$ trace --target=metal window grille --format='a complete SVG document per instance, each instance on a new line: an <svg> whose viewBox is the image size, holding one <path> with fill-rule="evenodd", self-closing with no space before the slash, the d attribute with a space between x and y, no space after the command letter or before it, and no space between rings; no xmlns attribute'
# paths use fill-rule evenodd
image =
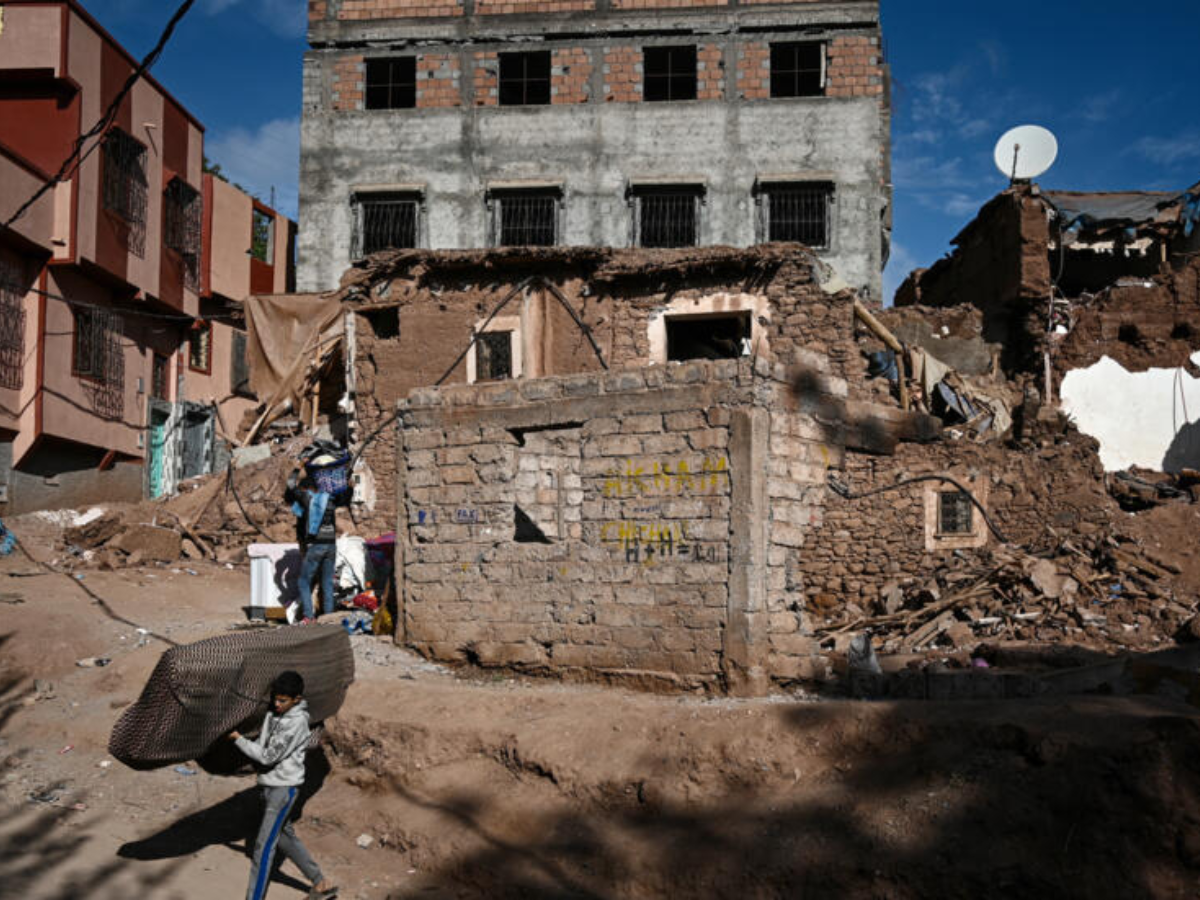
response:
<svg viewBox="0 0 1200 900"><path fill-rule="evenodd" d="M643 51L643 68L644 74L643 99L647 101L680 101L697 99L697 58L695 46L671 46L667 47L646 47Z"/></svg>
<svg viewBox="0 0 1200 900"><path fill-rule="evenodd" d="M770 44L770 75L771 97L776 98L822 96L825 90L825 58L824 43L815 41Z"/></svg>
<svg viewBox="0 0 1200 900"><path fill-rule="evenodd" d="M499 105L546 105L551 103L551 55L548 50L516 53L500 53L499 58Z"/></svg>
<svg viewBox="0 0 1200 900"><path fill-rule="evenodd" d="M247 357L247 335L243 332L235 330L232 332L231 371L230 375L232 392L236 395L254 397L249 382L249 367Z"/></svg>
<svg viewBox="0 0 1200 900"><path fill-rule="evenodd" d="M200 193L179 178L172 178L165 193L165 218L164 237L167 247L179 253L183 261L184 283L189 290L198 293L202 235L202 199Z"/></svg>
<svg viewBox="0 0 1200 900"><path fill-rule="evenodd" d="M496 246L554 246L557 242L558 232L557 223L559 203L559 196L557 191L526 191L492 196L494 229Z"/></svg>
<svg viewBox="0 0 1200 900"><path fill-rule="evenodd" d="M273 263L274 255L274 217L264 211L254 208L252 215L251 255L253 259L269 264Z"/></svg>
<svg viewBox="0 0 1200 900"><path fill-rule="evenodd" d="M512 331L496 331L480 334L476 342L476 381L491 381L512 378Z"/></svg>
<svg viewBox="0 0 1200 900"><path fill-rule="evenodd" d="M201 371L208 371L210 367L211 353L212 327L210 323L198 321L188 332L189 358L189 368Z"/></svg>
<svg viewBox="0 0 1200 900"><path fill-rule="evenodd" d="M698 242L701 195L697 189L675 189L643 190L635 194L635 232L637 246L659 248L695 246Z"/></svg>
<svg viewBox="0 0 1200 900"><path fill-rule="evenodd" d="M367 110L411 108L416 106L416 58L412 56L402 57L368 59L365 66L365 106Z"/></svg>
<svg viewBox="0 0 1200 900"><path fill-rule="evenodd" d="M144 146L122 130L113 127L105 138L103 153L104 207L126 224L127 228L125 237L129 251L140 257L144 257L148 198L148 181L146 169L147 152Z"/></svg>
<svg viewBox="0 0 1200 900"><path fill-rule="evenodd" d="M170 363L168 357L155 353L153 357L153 363L151 387L151 398L169 402L169 381Z"/></svg>
<svg viewBox="0 0 1200 900"><path fill-rule="evenodd" d="M823 249L829 246L831 229L830 225L833 194L833 185L823 184L794 184L765 186L762 190L762 199L766 239L770 241L798 242L815 249Z"/></svg>
<svg viewBox="0 0 1200 900"><path fill-rule="evenodd" d="M120 419L124 413L124 352L122 344L122 323L119 314L109 310L94 308L76 308L74 312L75 324L75 343L74 352L75 374L82 378L85 391L94 410L106 419Z"/></svg>
<svg viewBox="0 0 1200 900"><path fill-rule="evenodd" d="M949 535L969 535L973 533L973 505L967 494L956 491L949 491L939 493L938 526L938 534Z"/></svg>
<svg viewBox="0 0 1200 900"><path fill-rule="evenodd" d="M357 199L358 211L355 217L356 231L353 242L354 259L361 258L382 250L397 248L415 248L418 244L420 201L416 196L403 197L391 195L367 198L361 197Z"/></svg>
<svg viewBox="0 0 1200 900"><path fill-rule="evenodd" d="M0 387L16 390L23 386L24 363L24 339L26 319L23 298L25 292L23 266L20 262L7 263L0 257Z"/></svg>

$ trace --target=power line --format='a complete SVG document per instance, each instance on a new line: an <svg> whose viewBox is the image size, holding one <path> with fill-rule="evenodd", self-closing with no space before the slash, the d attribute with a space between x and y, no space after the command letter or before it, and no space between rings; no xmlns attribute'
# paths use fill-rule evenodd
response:
<svg viewBox="0 0 1200 900"><path fill-rule="evenodd" d="M20 218L43 196L58 184L63 182L102 142L98 141L84 152L84 145L93 138L103 136L113 124L122 103L138 80L157 62L179 23L194 4L195 0L184 0L168 22L156 45L143 59L141 63L127 79L99 120L92 127L77 138L70 153L54 176L42 186L4 222L4 227L10 227Z"/></svg>

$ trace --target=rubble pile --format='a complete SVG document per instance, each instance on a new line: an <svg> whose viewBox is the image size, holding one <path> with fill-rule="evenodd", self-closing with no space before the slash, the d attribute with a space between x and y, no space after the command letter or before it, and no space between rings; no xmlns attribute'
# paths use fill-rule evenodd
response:
<svg viewBox="0 0 1200 900"><path fill-rule="evenodd" d="M853 634L869 632L874 646L883 654L970 650L981 644L1011 641L1083 645L1106 651L1145 649L1200 638L1199 598L1175 586L1180 567L1123 536L1109 535L1094 539L1064 540L1051 555L1035 556L1013 546L1004 546L970 557L956 553L925 581L893 582L881 592L872 615L848 616L810 603L815 635L830 649L840 649Z"/></svg>

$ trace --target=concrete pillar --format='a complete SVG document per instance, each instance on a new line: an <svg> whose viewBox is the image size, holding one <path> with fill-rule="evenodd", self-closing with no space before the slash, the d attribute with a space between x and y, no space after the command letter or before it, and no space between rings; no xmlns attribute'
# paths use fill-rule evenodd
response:
<svg viewBox="0 0 1200 900"><path fill-rule="evenodd" d="M727 691L735 696L759 696L767 693L770 683L765 664L767 651L766 610L768 506L766 460L770 436L770 413L762 408L744 408L731 411L729 452L731 487L731 560L728 602L722 664Z"/></svg>

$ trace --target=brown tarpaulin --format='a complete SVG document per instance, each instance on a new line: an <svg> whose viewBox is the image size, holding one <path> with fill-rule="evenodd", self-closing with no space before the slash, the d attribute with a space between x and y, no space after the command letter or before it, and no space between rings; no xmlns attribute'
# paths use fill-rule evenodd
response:
<svg viewBox="0 0 1200 900"><path fill-rule="evenodd" d="M304 401L304 384L310 367L343 338L344 326L341 301L325 295L306 294L252 296L243 303L247 325L247 361L249 368L251 389L266 405L269 415L282 401L291 400L291 410L300 415Z"/></svg>

